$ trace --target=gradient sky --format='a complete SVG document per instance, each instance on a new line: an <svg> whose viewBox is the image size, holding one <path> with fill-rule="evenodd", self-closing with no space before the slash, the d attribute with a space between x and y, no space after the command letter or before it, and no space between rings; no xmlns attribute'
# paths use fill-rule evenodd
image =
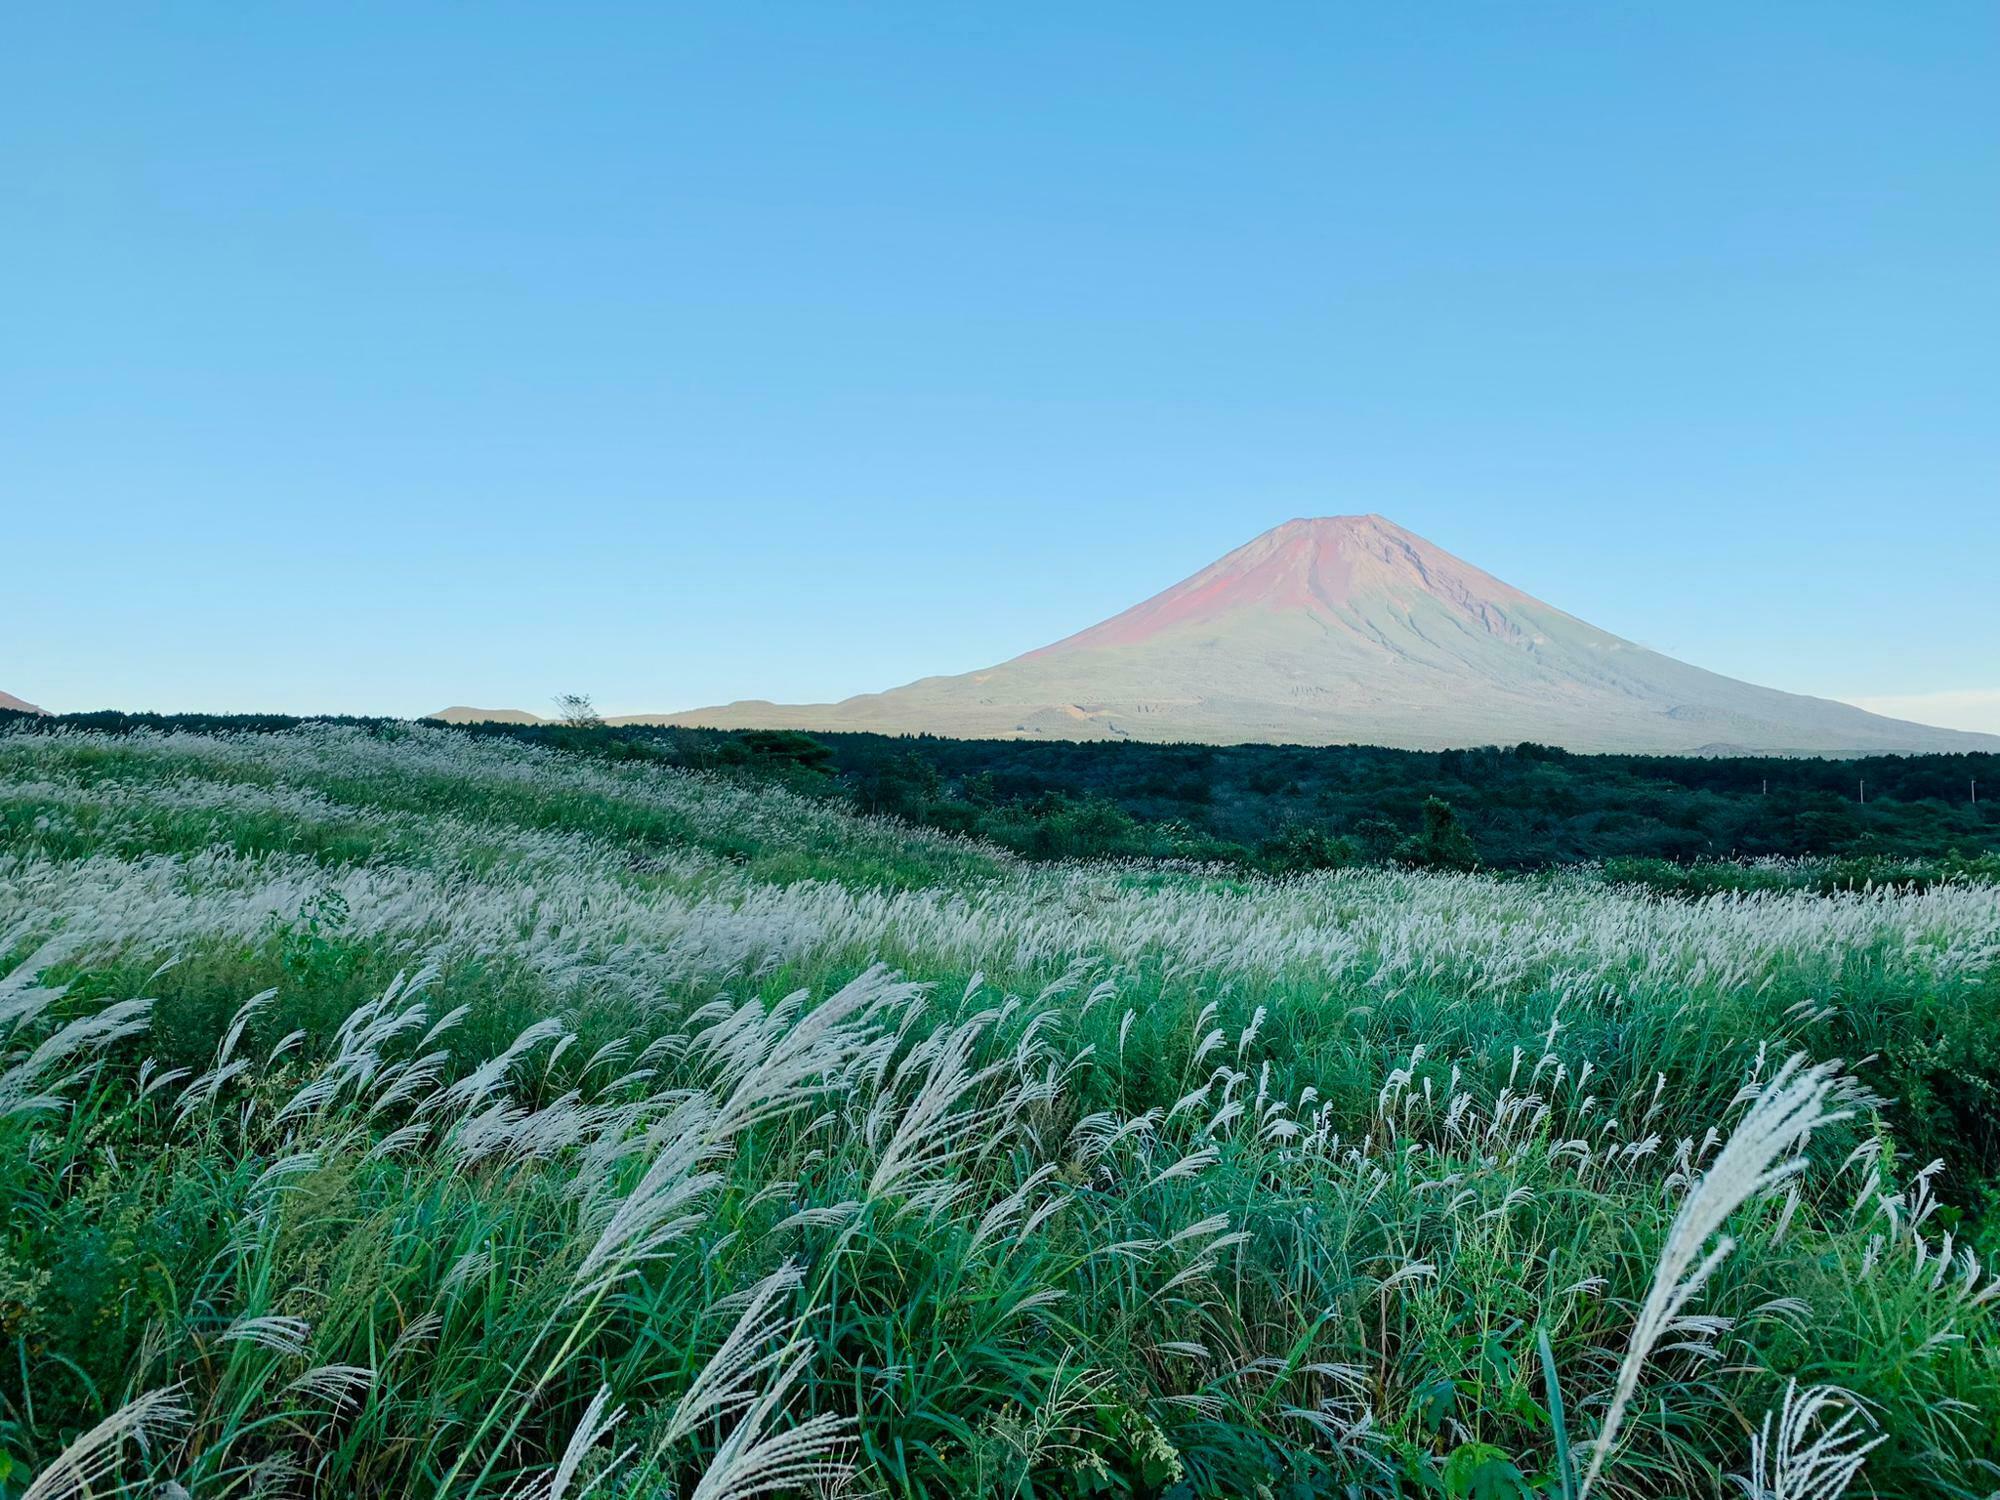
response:
<svg viewBox="0 0 2000 1500"><path fill-rule="evenodd" d="M0 60L0 688L51 706L416 713L457 702L547 709L551 693L587 689L607 711L666 710L746 696L813 701L990 664L1112 614L1289 516L1376 510L1572 614L1711 669L1824 696L1915 699L1921 717L2000 729L2000 15L1994 4L939 5L17 6Z"/></svg>

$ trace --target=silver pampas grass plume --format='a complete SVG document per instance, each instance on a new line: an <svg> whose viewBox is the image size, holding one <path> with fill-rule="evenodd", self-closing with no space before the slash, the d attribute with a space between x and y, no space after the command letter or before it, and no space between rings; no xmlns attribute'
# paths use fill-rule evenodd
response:
<svg viewBox="0 0 2000 1500"><path fill-rule="evenodd" d="M128 1440L144 1444L187 1424L191 1412L180 1396L180 1387L174 1386L140 1394L64 1448L22 1495L21 1500L61 1500L98 1494L117 1467Z"/></svg>
<svg viewBox="0 0 2000 1500"><path fill-rule="evenodd" d="M1732 1476L1748 1500L1838 1500L1858 1474L1869 1452L1886 1440L1880 1435L1863 1443L1860 1410L1849 1393L1824 1384L1800 1390L1795 1379L1789 1382L1781 1408L1766 1414L1760 1431L1751 1437L1750 1471L1747 1476Z"/></svg>
<svg viewBox="0 0 2000 1500"><path fill-rule="evenodd" d="M1670 1231L1618 1374L1615 1390L1579 1492L1579 1500L1587 1496L1613 1446L1647 1358L1662 1338L1675 1328L1686 1306L1735 1247L1734 1239L1718 1233L1730 1215L1746 1201L1781 1184L1805 1168L1796 1151L1816 1128L1848 1116L1849 1111L1828 1109L1841 1087L1837 1061L1808 1067L1801 1055L1794 1055L1768 1080L1710 1167L1689 1192Z"/></svg>

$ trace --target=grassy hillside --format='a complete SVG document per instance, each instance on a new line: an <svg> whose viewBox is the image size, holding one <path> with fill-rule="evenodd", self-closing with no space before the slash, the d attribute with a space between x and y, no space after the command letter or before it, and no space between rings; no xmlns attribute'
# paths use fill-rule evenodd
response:
<svg viewBox="0 0 2000 1500"><path fill-rule="evenodd" d="M1988 1496L2000 1483L2000 1198L2000 889L1982 881L1668 899L1590 868L1517 877L1375 866L1285 876L1129 862L1051 863L746 779L410 726L312 725L269 733L0 734L0 1493L103 1493L172 1481L192 1495L949 1495L1724 1496L1754 1472L1752 1438L1795 1380L1809 1438L1844 1413L1867 1456L1854 1494ZM1763 1465L1802 1463L1775 1426Z"/></svg>

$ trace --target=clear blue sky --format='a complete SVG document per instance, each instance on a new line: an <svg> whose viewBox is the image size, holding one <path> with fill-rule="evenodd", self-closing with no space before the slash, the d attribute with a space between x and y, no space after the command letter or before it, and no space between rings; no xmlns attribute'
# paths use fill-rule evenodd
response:
<svg viewBox="0 0 2000 1500"><path fill-rule="evenodd" d="M1717 670L1827 696L1988 692L2000 702L2000 7L1978 3L1270 5L399 4L16 7L0 55L0 688L53 706L421 712L454 701L536 708L574 687L613 711L671 709L742 696L816 700L988 664L1107 616L1289 516L1375 510L1591 622Z"/></svg>

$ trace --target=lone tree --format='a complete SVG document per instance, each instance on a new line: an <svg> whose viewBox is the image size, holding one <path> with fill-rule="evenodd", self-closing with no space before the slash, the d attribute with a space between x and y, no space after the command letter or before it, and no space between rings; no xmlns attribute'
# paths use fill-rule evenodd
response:
<svg viewBox="0 0 2000 1500"><path fill-rule="evenodd" d="M1478 863L1477 850L1470 837L1462 827L1449 803L1433 795L1427 798L1423 806L1423 827L1419 833L1403 841L1397 851L1397 859L1421 867L1460 870L1472 870Z"/></svg>
<svg viewBox="0 0 2000 1500"><path fill-rule="evenodd" d="M568 728L603 728L603 719L598 713L590 696L582 693L567 693L557 695L554 700L559 721Z"/></svg>

